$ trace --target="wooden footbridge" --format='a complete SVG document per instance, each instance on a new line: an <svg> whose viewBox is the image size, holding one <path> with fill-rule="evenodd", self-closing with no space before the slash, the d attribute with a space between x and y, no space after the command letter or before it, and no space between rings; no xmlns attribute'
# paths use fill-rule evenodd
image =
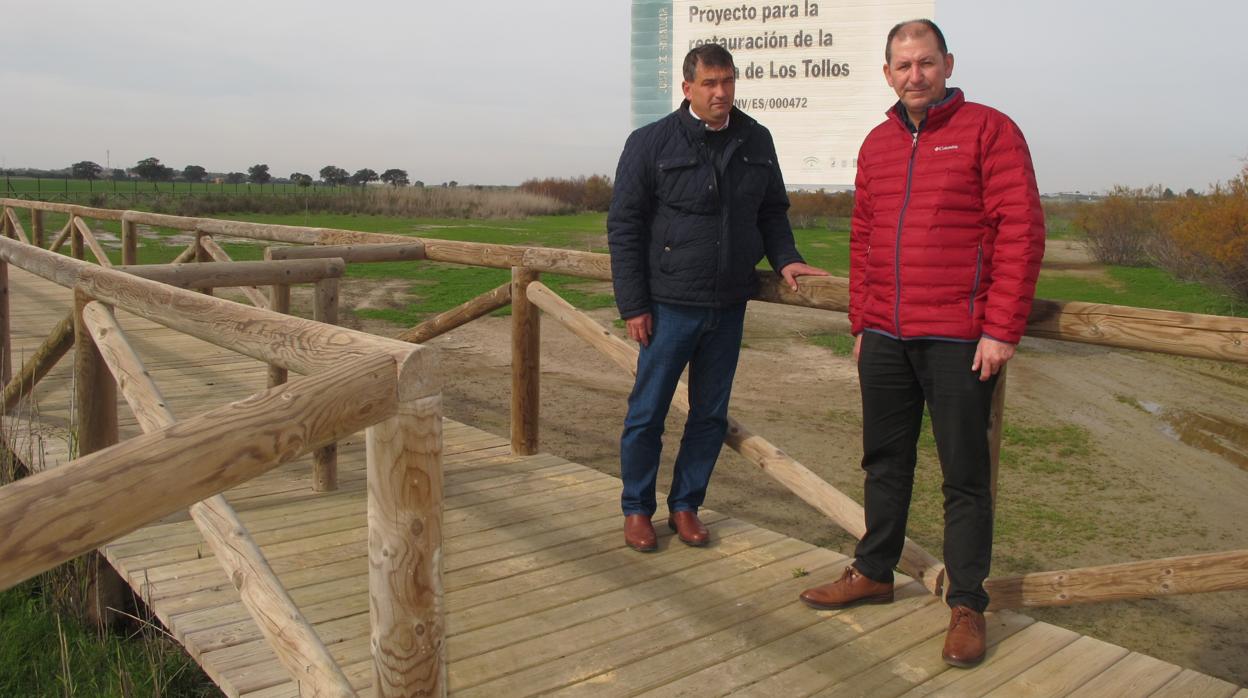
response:
<svg viewBox="0 0 1248 698"><path fill-rule="evenodd" d="M640 556L621 545L617 479L538 450L539 308L628 369L636 359L633 348L557 297L537 279L540 271L608 278L603 255L116 211L5 199L0 253L0 331L5 435L14 453L39 471L0 489L0 589L96 549L228 695L524 696L529 695L909 695L1248 696L1241 687L1032 619L1008 609L1248 588L1248 550L993 579L987 662L973 670L948 669L939 658L946 623L940 561L909 542L898 602L837 612L813 612L795 601L801 588L840 572L845 557L708 510L714 544L697 550L661 537L659 554ZM346 263L428 259L513 269L513 282L390 339L336 327L337 286ZM420 342L509 303L513 306L512 428L510 441L441 417L437 360ZM1032 335L1248 362L1248 322L1120 307L1040 302L1031 320ZM736 421L726 442L850 533L862 533L859 505ZM176 265L135 266L138 224L193 231L195 240ZM796 294L767 278L761 299L844 311L845 280L808 279ZM232 262L213 238L224 236L268 240L266 262ZM88 219L121 221L123 267L112 267ZM314 320L287 315L294 284L313 285ZM251 305L213 297L216 287L241 287ZM52 244L44 245L44 224L64 220ZM112 593L101 579L101 604Z"/></svg>

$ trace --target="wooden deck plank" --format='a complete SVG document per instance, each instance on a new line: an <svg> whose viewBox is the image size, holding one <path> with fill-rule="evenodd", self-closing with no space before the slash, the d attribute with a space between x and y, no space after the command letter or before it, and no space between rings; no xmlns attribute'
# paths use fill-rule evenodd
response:
<svg viewBox="0 0 1248 698"><path fill-rule="evenodd" d="M1238 687L1225 681L1205 675L1190 669L1184 669L1170 681L1165 684L1155 692L1149 698L1226 698L1238 692Z"/></svg>
<svg viewBox="0 0 1248 698"><path fill-rule="evenodd" d="M1132 652L1097 676L1070 693L1068 698L1131 698L1149 695L1182 672L1181 668L1146 655Z"/></svg>
<svg viewBox="0 0 1248 698"><path fill-rule="evenodd" d="M883 698L901 695L915 686L947 671L959 671L948 666L941 657L945 638L944 633L940 633L876 666L831 685L814 695L822 697L839 696L858 696L864 698ZM993 613L987 615L987 645L990 651L1003 640L1035 622L1029 617L1015 613Z"/></svg>
<svg viewBox="0 0 1248 698"><path fill-rule="evenodd" d="M1102 673L1129 653L1125 648L1115 646L1087 636L1082 636L1066 647L1001 685L986 695L995 698L1004 698L1008 696L1063 696Z"/></svg>
<svg viewBox="0 0 1248 698"><path fill-rule="evenodd" d="M1019 632L1005 639L989 652L981 665L972 669L942 672L901 695L909 697L930 695L951 696L983 695L1075 641L1080 636L1074 632L1044 623L1034 623Z"/></svg>

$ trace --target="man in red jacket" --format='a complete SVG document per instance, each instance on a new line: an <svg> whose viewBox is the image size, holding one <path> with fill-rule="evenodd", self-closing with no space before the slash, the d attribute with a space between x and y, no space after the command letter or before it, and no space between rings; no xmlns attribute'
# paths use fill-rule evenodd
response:
<svg viewBox="0 0 1248 698"><path fill-rule="evenodd" d="M859 603L885 603L893 600L893 572L903 548L924 404L928 407L944 478L946 597L952 615L942 657L952 666L974 666L984 658L987 597L983 585L990 568L993 519L988 432L990 405L998 371L1012 358L1028 317L1044 247L1044 220L1029 150L1018 127L998 110L966 101L960 89L945 87L955 62L938 27L928 19L894 26L887 39L884 76L900 98L886 120L869 133L859 153L851 236L850 315L863 401L866 533L856 548L854 561L837 581L804 591L802 601L818 609L840 608Z"/></svg>

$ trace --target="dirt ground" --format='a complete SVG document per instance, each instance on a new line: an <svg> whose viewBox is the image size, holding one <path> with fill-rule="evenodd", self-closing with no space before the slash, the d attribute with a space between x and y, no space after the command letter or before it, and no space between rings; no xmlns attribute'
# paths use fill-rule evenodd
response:
<svg viewBox="0 0 1248 698"><path fill-rule="evenodd" d="M1031 454L1036 447L1049 455L1017 466L1002 465L993 576L1248 548L1248 530L1242 522L1248 495L1248 367L1027 338L1009 369L1006 424L1028 429L1012 448ZM752 302L731 408L734 416L837 487L861 501L860 407L856 372L851 360L805 340L811 333L847 331L843 314ZM1248 683L1248 592L1236 591L1029 611L1035 617L1243 685ZM631 378L549 318L542 321L541 449L618 476L618 438ZM446 378L444 406L448 417L506 436L509 426L509 318L489 317L435 338ZM733 451L724 449L705 506L841 552L851 553L853 540ZM405 298L406 284L343 285L343 308L384 305ZM1076 243L1052 242L1045 263L1064 274L1098 275ZM912 515L911 535L940 558L939 501ZM666 488L682 422L675 411L669 421L659 488ZM924 456L919 480L936 481L938 464ZM393 335L397 328L347 319L366 330ZM605 309L590 314L609 327L615 313ZM1053 510L1070 514L1053 523Z"/></svg>

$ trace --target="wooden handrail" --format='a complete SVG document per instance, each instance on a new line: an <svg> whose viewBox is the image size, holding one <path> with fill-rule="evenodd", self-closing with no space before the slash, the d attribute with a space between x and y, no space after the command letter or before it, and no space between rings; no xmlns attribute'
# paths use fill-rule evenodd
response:
<svg viewBox="0 0 1248 698"><path fill-rule="evenodd" d="M1230 551L1037 573L990 579L985 582L985 588L991 597L990 609L1055 606L1149 598L1172 595L1248 589L1248 550Z"/></svg>
<svg viewBox="0 0 1248 698"><path fill-rule="evenodd" d="M209 287L259 286L263 285L312 283L329 278L342 278L346 266L340 259L307 259L287 261L268 261L212 262L188 264L130 265L113 267L117 270L177 287L191 289Z"/></svg>
<svg viewBox="0 0 1248 698"><path fill-rule="evenodd" d="M18 402L30 393L34 387L64 356L74 344L73 314L71 310L57 325L4 388L2 399L3 405L0 413L7 414L16 406Z"/></svg>
<svg viewBox="0 0 1248 698"><path fill-rule="evenodd" d="M453 241L388 234L298 226L286 226L105 209L5 198L0 205L67 212L100 219L123 220L214 234L307 245L419 244L424 248L425 259L499 268L526 267L542 273L557 273L599 280L611 279L608 255L578 251ZM1248 363L1248 319L1110 305L1037 299L1033 304L1026 334L1032 336L1185 356ZM840 277L802 277L799 291L793 292L772 272L759 271L759 300L845 312L848 305L848 280Z"/></svg>
<svg viewBox="0 0 1248 698"><path fill-rule="evenodd" d="M242 602L288 672L308 696L355 696L354 691L340 668L276 576L264 555L232 507L222 495L218 494L190 506L189 513L231 581L239 591ZM172 426L176 420L140 358L126 339L123 330L107 307L93 301L83 309L84 318L94 340L143 431L148 433Z"/></svg>
<svg viewBox="0 0 1248 698"><path fill-rule="evenodd" d="M404 397L435 394L440 386L432 353L405 342L281 314L199 294L65 257L0 237L0 258L63 286L78 287L93 298L228 349L305 374L327 369L376 353L388 353L398 362L400 392Z"/></svg>
<svg viewBox="0 0 1248 698"><path fill-rule="evenodd" d="M100 245L93 232L83 219L75 216L72 220L83 240L96 258L99 265L105 267L112 267L113 265L111 261Z"/></svg>
<svg viewBox="0 0 1248 698"><path fill-rule="evenodd" d="M233 487L321 445L349 436L394 414L398 404L395 358L379 353L361 357L321 372L184 420L162 430L138 436L49 470L43 471L0 488L0 581L2 590L134 530L147 523ZM117 506L123 496L127 506Z"/></svg>

